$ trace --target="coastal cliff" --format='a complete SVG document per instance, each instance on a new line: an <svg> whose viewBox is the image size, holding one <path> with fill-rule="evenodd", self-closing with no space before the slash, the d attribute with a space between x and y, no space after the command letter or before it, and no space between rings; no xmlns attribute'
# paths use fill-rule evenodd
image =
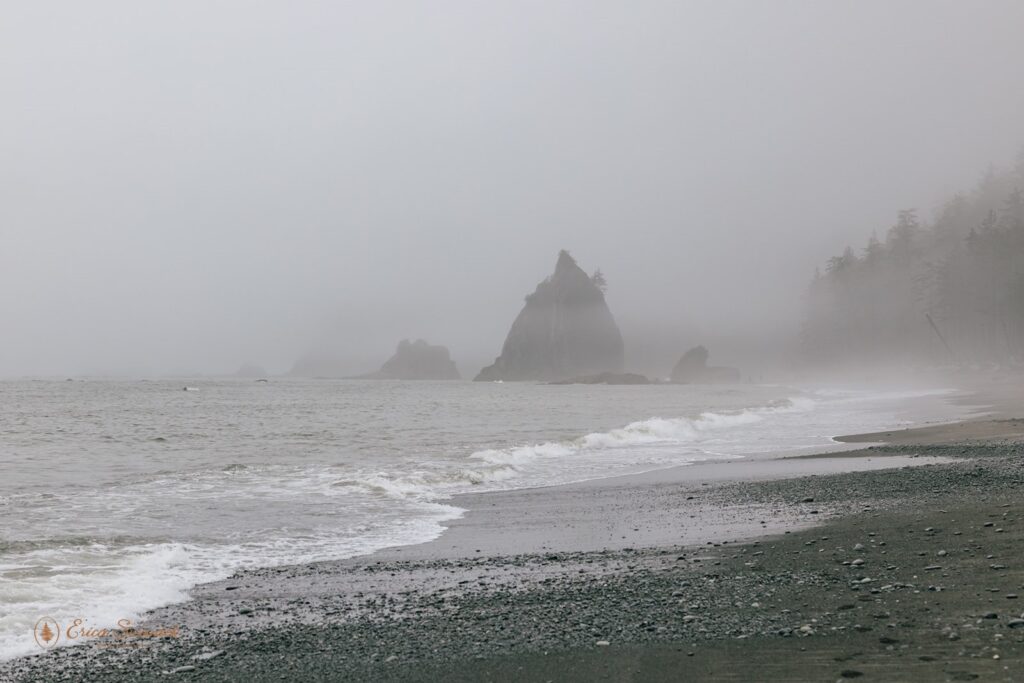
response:
<svg viewBox="0 0 1024 683"><path fill-rule="evenodd" d="M566 250L559 253L554 273L538 285L535 291L526 297L526 303L513 323L504 343L500 356L476 376L476 381L515 380L553 380L610 372L621 372L624 364L624 350L622 336L604 297L604 280L599 271L593 277L586 274Z"/></svg>

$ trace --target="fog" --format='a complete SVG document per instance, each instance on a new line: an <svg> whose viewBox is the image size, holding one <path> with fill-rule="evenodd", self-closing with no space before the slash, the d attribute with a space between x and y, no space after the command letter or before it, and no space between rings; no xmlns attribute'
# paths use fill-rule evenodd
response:
<svg viewBox="0 0 1024 683"><path fill-rule="evenodd" d="M230 373L247 360L284 373L309 348L331 344L360 372L380 364L403 336L447 345L466 376L494 358L526 294L552 270L559 249L568 249L588 272L600 267L628 347L707 343L717 361L781 356L798 332L808 282L827 258L893 224L898 210L915 207L926 220L951 193L974 186L989 163L1008 167L1024 137L1024 3L1007 2L593 2L95 2L6 2L0 24L0 375Z"/></svg>

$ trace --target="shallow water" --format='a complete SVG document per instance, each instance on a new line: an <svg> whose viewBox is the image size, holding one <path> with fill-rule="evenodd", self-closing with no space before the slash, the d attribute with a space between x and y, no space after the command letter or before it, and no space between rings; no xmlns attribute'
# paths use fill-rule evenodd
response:
<svg viewBox="0 0 1024 683"><path fill-rule="evenodd" d="M716 459L739 458L781 451L819 451L833 446L832 435L892 428L908 423L907 405L928 392L888 393L805 391L779 386L553 386L523 383L248 380L100 381L0 381L0 658L33 652L32 626L41 617L83 617L99 626L184 598L191 585L225 577L237 569L355 556L388 546L423 542L439 535L442 522L462 513L446 501L455 493L555 484ZM933 399L926 412L951 419L956 410Z"/></svg>

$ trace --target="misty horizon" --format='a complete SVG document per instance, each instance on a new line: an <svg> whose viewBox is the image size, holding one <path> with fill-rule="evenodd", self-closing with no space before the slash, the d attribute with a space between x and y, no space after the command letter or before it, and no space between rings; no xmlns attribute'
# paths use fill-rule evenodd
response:
<svg viewBox="0 0 1024 683"><path fill-rule="evenodd" d="M328 2L46 1L7 4L0 29L0 406L0 680L377 681L597 681L1012 680L1024 663L1024 614L1019 616L1024 478L1024 0L580 0Z"/></svg>
<svg viewBox="0 0 1024 683"><path fill-rule="evenodd" d="M53 13L38 4L11 7L1 28L0 82L9 96L0 137L5 154L0 221L0 309L5 314L0 376L230 374L247 361L286 374L302 354L325 345L340 349L354 374L377 369L404 337L447 346L465 377L493 361L524 298L549 273L559 249L568 249L588 273L600 268L608 279L607 299L626 340L627 370L646 347L707 344L716 360L742 363L783 359L798 334L808 282L828 258L892 226L900 210L914 208L927 223L949 196L974 188L990 164L1009 169L1023 139L1024 91L1013 86L1022 59L1019 36L1024 7L1014 2L791 3L786 13L759 3L650 3L630 8L613 3L340 7L306 4L278 8L184 3L138 11L131 3L101 2Z"/></svg>

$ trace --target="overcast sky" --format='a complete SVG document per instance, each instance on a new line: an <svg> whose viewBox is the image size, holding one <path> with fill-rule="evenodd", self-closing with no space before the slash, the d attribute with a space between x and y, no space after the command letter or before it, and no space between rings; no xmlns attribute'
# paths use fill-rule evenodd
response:
<svg viewBox="0 0 1024 683"><path fill-rule="evenodd" d="M947 194L972 187L989 162L1007 166L1024 137L1024 1L967 1L557 2L271 2L202 0L53 2L3 0L0 25L0 375L106 373L232 372L244 360L285 372L302 352L331 335L354 363L384 360L401 336L447 344L467 374L495 356L524 295L552 270L558 249L567 247L587 271L602 267L609 283L608 301L622 325L692 327L706 336L750 338L795 326L804 285L823 259L889 225L898 209L917 206L927 214Z"/></svg>

